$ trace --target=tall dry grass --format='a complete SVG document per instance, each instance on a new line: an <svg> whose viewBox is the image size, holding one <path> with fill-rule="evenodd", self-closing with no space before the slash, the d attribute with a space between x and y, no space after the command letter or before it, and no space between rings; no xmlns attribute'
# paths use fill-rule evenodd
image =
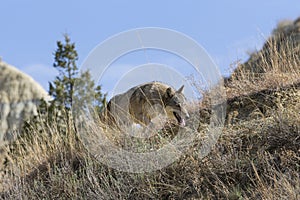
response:
<svg viewBox="0 0 300 200"><path fill-rule="evenodd" d="M300 41L299 36L300 24L295 33L287 35L279 31L268 39L261 50L252 54L247 62L243 63L237 62L233 65L234 70L231 76L225 82L227 90L227 97L230 98L266 89L274 89L289 85L294 84L299 82L300 72L299 68L300 64L299 54L300 56Z"/></svg>
<svg viewBox="0 0 300 200"><path fill-rule="evenodd" d="M300 122L299 115L300 107L294 104L290 107L274 111L273 116L265 119L246 121L226 126L218 143L209 155L203 159L198 158L201 137L196 140L194 146L183 156L177 161L161 170L149 173L132 174L118 171L101 164L95 156L90 154L78 140L72 128L66 135L62 135L51 126L45 127L43 133L36 133L20 138L6 148L5 168L2 168L1 189L1 198L6 199L148 199L184 199L188 198L213 199L223 198L228 199L298 199L300 192L299 170L300 156L299 148L300 144L299 138Z"/></svg>

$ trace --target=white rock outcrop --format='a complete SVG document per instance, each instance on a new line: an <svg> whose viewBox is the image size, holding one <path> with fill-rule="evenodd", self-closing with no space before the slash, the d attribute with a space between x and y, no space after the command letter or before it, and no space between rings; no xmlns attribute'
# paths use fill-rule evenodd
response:
<svg viewBox="0 0 300 200"><path fill-rule="evenodd" d="M47 99L49 98L47 92L36 82L29 76L20 71L14 67L5 63L0 60L0 145L5 140L9 140L13 139L13 134L17 133L22 126L24 120L28 120L31 116L37 114L37 105L41 98Z"/></svg>

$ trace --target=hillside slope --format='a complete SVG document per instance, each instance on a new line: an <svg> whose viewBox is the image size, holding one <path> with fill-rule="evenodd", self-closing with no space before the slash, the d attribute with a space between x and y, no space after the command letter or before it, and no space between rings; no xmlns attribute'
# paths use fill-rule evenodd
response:
<svg viewBox="0 0 300 200"><path fill-rule="evenodd" d="M94 199L234 199L300 199L300 82L299 19L292 22L280 24L261 50L252 55L246 63L239 65L230 78L226 80L225 88L227 92L227 108L226 121L223 132L216 145L205 159L198 159L204 135L208 128L204 119L201 125L200 133L187 153L172 164L165 168L154 172L139 174L124 173L108 167L100 162L86 150L84 146L77 140L74 128L70 127L65 135L60 134L53 124L44 124L43 132L33 132L31 137L21 137L5 149L6 153L4 165L1 169L2 174L0 191L0 196L4 199ZM206 108L199 111L205 116L209 119L210 108Z"/></svg>

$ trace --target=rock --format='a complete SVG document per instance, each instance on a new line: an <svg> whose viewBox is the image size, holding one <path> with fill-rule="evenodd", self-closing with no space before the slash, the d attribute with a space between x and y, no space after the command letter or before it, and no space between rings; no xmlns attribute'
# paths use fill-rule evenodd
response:
<svg viewBox="0 0 300 200"><path fill-rule="evenodd" d="M47 92L36 82L29 76L23 73L14 67L5 63L0 60L0 144L6 140L12 140L14 135L18 133L22 126L24 121L28 120L32 116L37 114L37 108L38 102L42 99L48 100L49 98Z"/></svg>

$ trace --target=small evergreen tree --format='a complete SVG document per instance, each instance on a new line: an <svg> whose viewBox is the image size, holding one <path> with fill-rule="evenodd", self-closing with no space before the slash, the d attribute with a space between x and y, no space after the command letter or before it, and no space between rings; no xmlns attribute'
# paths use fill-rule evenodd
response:
<svg viewBox="0 0 300 200"><path fill-rule="evenodd" d="M106 94L102 94L100 86L95 87L95 83L91 78L89 71L79 73L76 63L78 59L78 55L75 47L75 43L71 43L70 39L67 34L64 37L65 41L64 43L60 41L57 42L57 49L54 54L54 62L53 66L59 71L59 74L52 83L49 83L49 94L53 99L49 102L42 100L38 109L39 115L38 117L33 117L30 122L24 124L24 129L29 132L33 129L37 130L40 129L39 123L45 123L48 125L56 124L58 129L62 133L64 133L66 129L74 125L73 114L79 114L83 111L87 111L87 109L92 109L97 112L101 112L106 104Z"/></svg>
<svg viewBox="0 0 300 200"><path fill-rule="evenodd" d="M76 63L78 59L78 55L75 49L75 44L70 42L70 38L65 34L65 45L60 41L57 42L57 49L54 55L54 62L53 66L59 71L59 75L56 78L54 82L49 84L49 93L54 99L52 102L51 106L59 109L60 111L62 108L71 109L73 102L73 98L75 79L78 73L78 69Z"/></svg>
<svg viewBox="0 0 300 200"><path fill-rule="evenodd" d="M106 94L102 94L101 90L101 86L95 87L95 83L91 78L89 71L79 73L76 63L78 56L77 52L75 48L75 44L70 42L70 38L65 34L65 44L60 41L57 42L57 49L54 55L54 62L53 66L59 71L59 75L55 78L54 82L49 84L49 93L53 98L50 105L48 110L49 118L57 122L61 122L69 127L72 120L71 117L74 113L78 114L83 111L92 108L90 106L97 111L100 112L105 105L106 101Z"/></svg>

